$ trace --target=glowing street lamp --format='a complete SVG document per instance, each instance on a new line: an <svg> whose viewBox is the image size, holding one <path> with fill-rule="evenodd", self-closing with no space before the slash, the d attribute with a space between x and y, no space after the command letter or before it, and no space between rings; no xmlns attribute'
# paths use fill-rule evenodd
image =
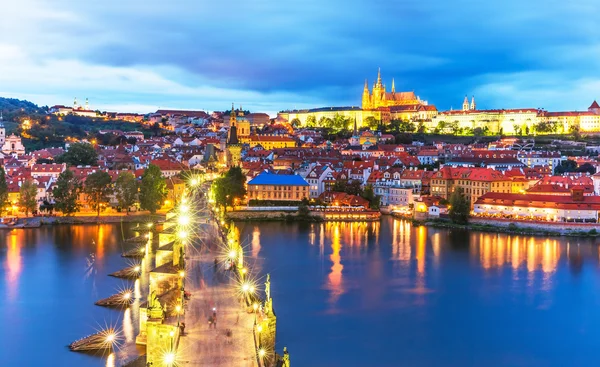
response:
<svg viewBox="0 0 600 367"><path fill-rule="evenodd" d="M179 273L179 277L182 278L186 277L185 276L185 271L181 270Z"/></svg>
<svg viewBox="0 0 600 367"><path fill-rule="evenodd" d="M180 231L178 234L178 235L180 239L184 239L187 238L188 234L186 231Z"/></svg>
<svg viewBox="0 0 600 367"><path fill-rule="evenodd" d="M178 222L180 225L185 226L189 225L190 223L190 217L187 215L183 215L179 217Z"/></svg>
<svg viewBox="0 0 600 367"><path fill-rule="evenodd" d="M175 353L171 352L169 352L165 354L163 358L164 363L168 366L173 366L173 365L175 361Z"/></svg>
<svg viewBox="0 0 600 367"><path fill-rule="evenodd" d="M141 269L142 268L138 265L134 267L134 272L139 272Z"/></svg>

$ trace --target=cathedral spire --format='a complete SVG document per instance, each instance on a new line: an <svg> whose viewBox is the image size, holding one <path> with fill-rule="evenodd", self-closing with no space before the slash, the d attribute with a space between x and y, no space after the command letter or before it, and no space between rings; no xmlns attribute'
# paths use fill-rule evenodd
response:
<svg viewBox="0 0 600 367"><path fill-rule="evenodd" d="M462 107L463 111L468 111L469 109L469 104L468 97L466 94L465 96Z"/></svg>
<svg viewBox="0 0 600 367"><path fill-rule="evenodd" d="M391 92L394 93L395 93L395 81L393 77L392 82Z"/></svg>
<svg viewBox="0 0 600 367"><path fill-rule="evenodd" d="M365 79L364 89L363 92L367 92L369 91L368 86L368 81L369 80Z"/></svg>
<svg viewBox="0 0 600 367"><path fill-rule="evenodd" d="M472 110L476 110L476 105L474 96L472 96L471 104L470 105L470 109Z"/></svg>
<svg viewBox="0 0 600 367"><path fill-rule="evenodd" d="M380 68L378 68L377 84L379 86L383 85L382 84L381 75Z"/></svg>

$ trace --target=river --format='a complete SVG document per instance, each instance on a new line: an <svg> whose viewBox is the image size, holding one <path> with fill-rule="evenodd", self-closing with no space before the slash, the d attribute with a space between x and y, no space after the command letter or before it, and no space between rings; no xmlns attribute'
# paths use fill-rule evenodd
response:
<svg viewBox="0 0 600 367"><path fill-rule="evenodd" d="M278 349L288 346L293 366L489 366L587 366L597 364L600 339L600 275L598 246L590 239L533 237L427 228L413 228L409 223L383 216L381 223L329 223L307 224L265 223L237 223L250 255L264 259L263 271L271 273L271 285L278 322Z"/></svg>
<svg viewBox="0 0 600 367"><path fill-rule="evenodd" d="M73 225L45 226L33 229L0 230L0 364L10 366L111 366L115 364L114 357L70 352L67 345L102 328L111 325L122 330L122 340L128 340L132 346L139 322L131 310L115 310L93 305L98 300L111 295L122 289L135 287L133 282L107 276L107 274L125 267L129 261L121 257L122 249L128 249L135 245L123 243L122 239L132 237L131 224L106 224L102 225ZM125 349L131 355L136 355L134 347Z"/></svg>
<svg viewBox="0 0 600 367"><path fill-rule="evenodd" d="M324 367L341 366L595 366L600 338L600 273L598 248L592 239L546 238L414 227L405 222L383 216L381 223L238 223L240 236L247 248L248 256L260 259L262 275L271 273L271 288L278 320L278 349L288 346L293 366ZM127 225L95 225L54 226L0 232L0 359L2 365L25 366L107 366L106 358L67 351L67 344L110 323L124 330L122 335L131 345L137 331L138 317L131 312L107 309L92 304L97 300L115 293L119 288L132 287L134 283L106 276L128 264L119 254L133 245L124 246L122 239L133 235ZM133 356L137 350L129 348L128 355Z"/></svg>

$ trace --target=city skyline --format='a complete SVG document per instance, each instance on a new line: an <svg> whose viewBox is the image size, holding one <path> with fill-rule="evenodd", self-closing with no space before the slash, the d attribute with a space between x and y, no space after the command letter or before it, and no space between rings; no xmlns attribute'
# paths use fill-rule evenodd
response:
<svg viewBox="0 0 600 367"><path fill-rule="evenodd" d="M80 100L88 97L93 108L111 111L150 112L160 108L223 110L233 101L251 110L272 113L286 109L331 106L359 106L365 79L372 85L381 66L383 80L389 87L393 77L398 91L412 91L441 110L459 109L465 94L476 97L480 108L544 108L548 110L584 110L598 96L600 63L593 56L600 47L600 31L593 25L598 11L590 0L574 5L533 1L526 4L511 0L502 4L476 4L466 1L418 3L410 0L401 4L331 1L324 5L309 1L298 4L284 4L268 0L255 4L233 1L219 4L185 1L174 5L164 1L86 4L63 0L50 4L33 0L9 4L1 29L11 37L0 41L0 95L30 100L41 105L70 104L76 95Z"/></svg>

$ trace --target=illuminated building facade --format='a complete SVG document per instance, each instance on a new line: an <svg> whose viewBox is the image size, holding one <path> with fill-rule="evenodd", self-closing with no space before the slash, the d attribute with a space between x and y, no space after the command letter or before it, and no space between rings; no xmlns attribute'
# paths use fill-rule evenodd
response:
<svg viewBox="0 0 600 367"><path fill-rule="evenodd" d="M293 201L300 201L305 198L309 199L310 191L310 186L300 175L289 175L265 173L261 173L253 179L247 183L248 191L248 199L253 200Z"/></svg>
<svg viewBox="0 0 600 367"><path fill-rule="evenodd" d="M237 124L236 113L232 103L232 108L230 116L230 128L228 136L226 143L227 155L227 167L235 167L240 166L241 158L242 145L238 138L237 131Z"/></svg>
<svg viewBox="0 0 600 367"><path fill-rule="evenodd" d="M362 99L362 109L366 110L371 109L377 109L383 107L417 105L427 105L427 101L423 101L413 92L395 92L395 82L392 80L391 92L387 92L386 86L382 82L381 73L379 69L377 79L373 86L372 91L369 91L368 85L368 81L365 82Z"/></svg>

